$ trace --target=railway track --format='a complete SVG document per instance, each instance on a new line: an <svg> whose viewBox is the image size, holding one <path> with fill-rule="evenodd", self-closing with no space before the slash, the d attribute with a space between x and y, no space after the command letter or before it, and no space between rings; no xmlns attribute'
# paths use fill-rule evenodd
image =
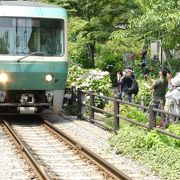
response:
<svg viewBox="0 0 180 180"><path fill-rule="evenodd" d="M37 179L101 179L130 179L130 178L110 164L93 152L83 145L76 141L65 133L61 131L51 123L45 120L40 123L22 124L23 123L15 124L12 120L10 124L6 121L3 121L5 127L7 132L11 135L16 143L16 145L23 155L27 160L34 171L36 175Z"/></svg>
<svg viewBox="0 0 180 180"><path fill-rule="evenodd" d="M93 124L83 120L79 120L75 117L71 116L66 116L63 115L59 116L49 116L51 117L46 116L45 118L52 122L58 129L60 129L67 134L73 137L79 142L92 151L115 167L120 171L127 175L132 179L135 180L143 179L144 180L160 180L160 179L156 174L156 173L151 171L150 168L145 165L140 164L128 158L121 154L117 154L116 150L112 147L109 146L108 140L111 136L111 133L110 133L99 127Z"/></svg>
<svg viewBox="0 0 180 180"><path fill-rule="evenodd" d="M14 144L14 143L7 133L5 132L5 128L2 122L0 122L0 156L1 154L0 161L0 179L25 179L34 179L34 180L36 179L36 175L33 170L29 165L24 159L21 153L19 153L19 151Z"/></svg>

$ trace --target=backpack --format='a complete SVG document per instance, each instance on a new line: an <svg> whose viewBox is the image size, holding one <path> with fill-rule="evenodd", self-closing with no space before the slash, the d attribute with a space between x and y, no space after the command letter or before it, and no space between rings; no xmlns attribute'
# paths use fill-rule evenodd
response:
<svg viewBox="0 0 180 180"><path fill-rule="evenodd" d="M128 92L127 90L128 95L132 95L133 94L137 95L139 91L139 86L137 81L135 80L137 79L133 79L131 87L132 88L128 88Z"/></svg>

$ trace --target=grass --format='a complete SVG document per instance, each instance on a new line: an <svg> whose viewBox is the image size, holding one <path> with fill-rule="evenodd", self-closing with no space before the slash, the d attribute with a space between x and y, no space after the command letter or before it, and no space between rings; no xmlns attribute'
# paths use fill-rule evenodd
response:
<svg viewBox="0 0 180 180"><path fill-rule="evenodd" d="M172 180L179 179L180 175L180 141L159 133L154 130L150 132L143 128L132 125L128 125L127 123L123 124L118 132L116 136L115 133L109 140L109 142L118 152L138 161L147 165L159 176L164 180L165 179ZM180 132L180 125L176 124L178 125L172 125L171 129L176 129L178 136Z"/></svg>

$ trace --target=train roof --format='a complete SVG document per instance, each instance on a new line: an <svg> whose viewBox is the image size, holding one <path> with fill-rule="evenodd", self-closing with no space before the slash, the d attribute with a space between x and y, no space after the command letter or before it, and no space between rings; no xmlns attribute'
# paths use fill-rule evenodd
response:
<svg viewBox="0 0 180 180"><path fill-rule="evenodd" d="M0 18L1 16L6 17L31 17L54 18L65 18L67 17L66 10L60 7L55 5L42 3L34 1L22 1L18 0L20 1L0 1Z"/></svg>
<svg viewBox="0 0 180 180"><path fill-rule="evenodd" d="M20 0L18 1L10 1L12 0L8 1L4 1L0 0L0 5L9 6L23 6L38 7L59 7L51 4L49 4L42 3L35 1L24 1Z"/></svg>

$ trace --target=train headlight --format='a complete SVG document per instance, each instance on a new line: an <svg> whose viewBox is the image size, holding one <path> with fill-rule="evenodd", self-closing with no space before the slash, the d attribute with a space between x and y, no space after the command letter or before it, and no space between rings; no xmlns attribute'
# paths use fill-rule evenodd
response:
<svg viewBox="0 0 180 180"><path fill-rule="evenodd" d="M51 74L47 74L45 77L46 81L50 82L51 81L53 80L53 76Z"/></svg>
<svg viewBox="0 0 180 180"><path fill-rule="evenodd" d="M7 74L3 73L0 73L0 82L5 83L8 81L8 77Z"/></svg>

